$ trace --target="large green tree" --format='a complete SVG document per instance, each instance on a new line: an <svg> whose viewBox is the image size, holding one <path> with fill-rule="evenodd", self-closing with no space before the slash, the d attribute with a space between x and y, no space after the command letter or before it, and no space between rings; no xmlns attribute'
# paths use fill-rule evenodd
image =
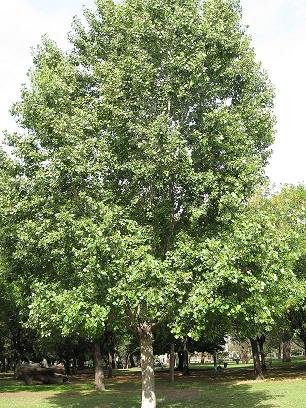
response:
<svg viewBox="0 0 306 408"><path fill-rule="evenodd" d="M137 326L142 344L143 372L143 407L155 406L152 359L152 326L171 312L182 291L179 280L192 284L193 277L189 270L176 271L175 281L171 273L173 260L171 253L181 236L187 231L192 235L210 235L231 218L233 213L260 179L272 138L272 92L266 77L255 60L254 54L240 21L240 9L237 1L126 1L120 6L108 1L99 1L97 12L87 13L88 29L77 23L73 38L76 59L86 70L92 89L100 103L99 112L110 157L111 170L105 178L105 187L115 202L122 206L129 217L145 228L150 249L144 261L130 266L128 281L124 278L116 288L116 294L129 316L132 325Z"/></svg>
<svg viewBox="0 0 306 408"><path fill-rule="evenodd" d="M138 332L141 345L142 373L142 408L156 407L153 364L152 327L162 320L170 321L175 315L176 307L193 284L198 268L174 268L177 258L177 248L187 250L188 237L212 237L222 226L227 225L241 204L261 180L273 137L272 93L269 81L258 63L242 24L239 1L233 0L127 0L118 5L110 0L96 0L96 11L86 11L87 25L76 21L71 36L73 50L65 55L51 42L45 40L36 52L28 86L23 88L21 101L14 107L14 113L25 132L21 135L9 135L14 156L8 192L2 200L2 219L7 228L3 241L3 248L12 248L6 253L7 261L14 265L15 273L26 273L39 280L44 276L57 281L68 291L89 281L90 298L100 307L111 306L125 312L132 328Z"/></svg>

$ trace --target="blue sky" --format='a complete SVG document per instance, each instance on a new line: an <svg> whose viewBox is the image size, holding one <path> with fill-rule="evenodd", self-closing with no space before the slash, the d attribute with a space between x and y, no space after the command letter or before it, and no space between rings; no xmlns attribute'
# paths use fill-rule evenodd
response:
<svg viewBox="0 0 306 408"><path fill-rule="evenodd" d="M244 22L249 25L249 29L258 58L266 69L276 89L276 104L275 111L278 121L276 138L270 163L266 171L272 182L277 184L287 182L296 184L305 180L306 166L305 151L306 143L304 118L306 114L306 106L305 102L306 86L306 0L241 0ZM92 7L95 0L2 0L0 6L0 129L15 130L15 125L8 112L10 107L18 98L21 83L26 81L26 73L31 64L31 48L38 43L42 34L48 33L50 37L56 40L61 47L67 47L67 35L73 15L82 15L82 6Z"/></svg>

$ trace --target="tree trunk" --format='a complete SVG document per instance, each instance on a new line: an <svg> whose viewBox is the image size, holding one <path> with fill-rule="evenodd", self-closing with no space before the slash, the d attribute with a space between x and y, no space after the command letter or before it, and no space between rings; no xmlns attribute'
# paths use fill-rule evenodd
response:
<svg viewBox="0 0 306 408"><path fill-rule="evenodd" d="M281 360L282 358L282 342L279 342L278 349L278 357L277 355L278 360Z"/></svg>
<svg viewBox="0 0 306 408"><path fill-rule="evenodd" d="M113 362L112 353L110 352L108 352L108 378L112 378Z"/></svg>
<svg viewBox="0 0 306 408"><path fill-rule="evenodd" d="M178 364L176 368L177 371L183 372L184 366L184 355L183 351L178 351Z"/></svg>
<svg viewBox="0 0 306 408"><path fill-rule="evenodd" d="M252 350L253 359L254 367L254 371L257 379L264 379L262 368L260 361L258 347L257 339L250 339L251 346Z"/></svg>
<svg viewBox="0 0 306 408"><path fill-rule="evenodd" d="M137 365L135 363L133 354L130 354L130 364L131 368L133 368Z"/></svg>
<svg viewBox="0 0 306 408"><path fill-rule="evenodd" d="M170 376L170 382L173 383L174 381L174 370L175 354L174 343L171 343L170 346L170 370L169 368Z"/></svg>
<svg viewBox="0 0 306 408"><path fill-rule="evenodd" d="M71 374L70 364L70 360L69 358L65 358L64 361L64 365L66 374L69 375Z"/></svg>
<svg viewBox="0 0 306 408"><path fill-rule="evenodd" d="M300 329L299 335L298 336L303 343L303 347L302 347L304 350L303 355L305 360L306 358L306 329L302 329L304 328Z"/></svg>
<svg viewBox="0 0 306 408"><path fill-rule="evenodd" d="M189 355L187 345L187 339L185 339L183 345L183 375L185 375L189 374Z"/></svg>
<svg viewBox="0 0 306 408"><path fill-rule="evenodd" d="M303 337L304 351L304 358L306 361L306 336L304 337Z"/></svg>
<svg viewBox="0 0 306 408"><path fill-rule="evenodd" d="M217 355L216 350L213 350L213 358L214 370L214 374L217 375L217 370L218 372L217 367Z"/></svg>
<svg viewBox="0 0 306 408"><path fill-rule="evenodd" d="M76 357L73 357L72 369L72 373L75 374L77 373L77 361Z"/></svg>
<svg viewBox="0 0 306 408"><path fill-rule="evenodd" d="M104 376L102 362L102 358L101 353L100 344L98 341L94 343L94 350L93 354L94 358L94 362L95 382L95 386L96 390L101 391L105 391Z"/></svg>
<svg viewBox="0 0 306 408"><path fill-rule="evenodd" d="M290 362L291 360L291 342L290 344L291 337L288 331L285 331L283 335L283 362Z"/></svg>
<svg viewBox="0 0 306 408"><path fill-rule="evenodd" d="M14 366L13 359L11 358L7 358L6 372L7 371L14 371Z"/></svg>
<svg viewBox="0 0 306 408"><path fill-rule="evenodd" d="M248 344L245 342L241 344L241 362L244 364L248 364L249 360L248 349Z"/></svg>
<svg viewBox="0 0 306 408"><path fill-rule="evenodd" d="M291 360L291 346L290 341L284 341L283 344L283 362L290 362Z"/></svg>
<svg viewBox="0 0 306 408"><path fill-rule="evenodd" d="M78 369L80 370L84 370L85 366L85 359L83 355L79 356L79 357L77 361Z"/></svg>
<svg viewBox="0 0 306 408"><path fill-rule="evenodd" d="M257 341L259 346L260 355L261 359L261 364L263 372L265 372L267 370L264 349L265 336L263 335L257 337Z"/></svg>
<svg viewBox="0 0 306 408"><path fill-rule="evenodd" d="M6 363L6 358L2 358L1 371L2 373L6 373L7 364Z"/></svg>
<svg viewBox="0 0 306 408"><path fill-rule="evenodd" d="M113 369L117 369L118 368L117 359L118 358L116 353L114 351L113 356Z"/></svg>
<svg viewBox="0 0 306 408"><path fill-rule="evenodd" d="M155 384L154 369L153 341L152 327L148 323L143 323L139 329L140 344L141 354L141 361L142 383L142 403L141 408L156 408Z"/></svg>
<svg viewBox="0 0 306 408"><path fill-rule="evenodd" d="M129 367L129 362L130 354L128 354L126 355L124 361L125 359L125 367L123 368L128 369Z"/></svg>
<svg viewBox="0 0 306 408"><path fill-rule="evenodd" d="M115 369L117 368L116 361L116 355L113 351L112 354L112 368Z"/></svg>

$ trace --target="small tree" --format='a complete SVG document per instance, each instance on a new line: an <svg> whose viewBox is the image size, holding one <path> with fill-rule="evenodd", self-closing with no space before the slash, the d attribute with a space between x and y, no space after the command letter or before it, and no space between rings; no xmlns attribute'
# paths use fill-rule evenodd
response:
<svg viewBox="0 0 306 408"><path fill-rule="evenodd" d="M295 305L291 307L287 314L288 318L291 328L297 335L302 342L304 350L304 355L306 360L306 296L301 301L296 303ZM306 258L304 253L298 260L295 266L294 270L299 280L301 286L305 285L305 270L306 272L305 263Z"/></svg>
<svg viewBox="0 0 306 408"><path fill-rule="evenodd" d="M284 315L290 307L303 299L304 289L295 272L295 264L303 249L303 216L305 201L301 188L286 187L280 193L270 196L260 195L253 198L233 224L233 230L223 232L219 240L215 238L189 248L189 256L182 260L189 268L196 267L203 279L198 281L185 304L180 315L192 325L194 331L209 325L214 317L225 330L230 333L240 334L241 339L249 338L252 346L256 377L263 377L262 370L265 366L264 352L263 348L265 336ZM210 301L206 301L210 294Z"/></svg>

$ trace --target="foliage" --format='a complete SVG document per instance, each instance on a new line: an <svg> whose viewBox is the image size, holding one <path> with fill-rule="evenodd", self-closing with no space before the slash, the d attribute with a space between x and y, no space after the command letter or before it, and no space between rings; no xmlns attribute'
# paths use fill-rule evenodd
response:
<svg viewBox="0 0 306 408"><path fill-rule="evenodd" d="M20 134L6 135L11 155L2 154L0 192L0 247L11 279L22 284L31 307L29 324L35 325L44 336L54 331L69 336L74 332L92 340L102 335L106 324L116 326L116 321L127 318L129 326L152 341L152 327L164 321L171 322L175 333L200 330L199 325L193 328L183 327L189 306L196 313L209 310L212 323L216 322L214 312L220 309L224 326L233 311L238 312L237 297L222 302L233 279L233 269L239 271L239 266L230 266L229 262L238 247L224 246L219 234L230 227L240 208L263 179L263 168L268 159L273 138L273 91L266 74L258 63L242 23L239 2L235 0L127 0L118 4L111 0L96 0L96 9L85 13L86 25L76 20L70 37L73 49L65 54L51 41L45 38L34 54L28 85L23 86L20 101L11 109L21 129ZM218 338L225 330L211 323L210 338ZM176 324L178 312L183 324ZM235 243L240 239L237 225Z"/></svg>
<svg viewBox="0 0 306 408"><path fill-rule="evenodd" d="M51 294L60 303L70 295L75 308L65 312L68 316L77 318L79 288L90 294L81 303L89 299L103 308L110 288L116 300L115 305L129 310L133 319L153 322L165 317L184 291L179 282L193 280L183 271L174 275L171 269L173 260L171 253L183 230L209 235L221 224L230 220L233 212L259 182L272 140L273 126L271 86L258 63L240 21L240 9L236 1L208 0L201 4L196 1L127 1L121 4L100 0L95 12L86 11L87 28L76 21L71 39L75 49L66 55L51 41L44 39L34 55L34 68L29 72L30 85L23 87L21 101L14 106L13 112L24 131L22 135L7 135L15 157L8 166L5 161L6 176L1 201L3 225L2 246L13 273L60 282L65 291Z"/></svg>
<svg viewBox="0 0 306 408"><path fill-rule="evenodd" d="M180 259L178 266L190 269L196 266L198 279L180 312L181 320L177 330L181 331L186 321L195 333L201 325L210 327L214 319L217 323L214 330L233 331L236 335L240 333L242 338L256 336L271 330L274 324L282 318L289 308L304 298L304 285L298 278L294 270L295 263L303 252L304 232L305 190L301 187L293 187L287 186L279 193L271 196L260 193L251 199L234 223L232 230L226 231L212 239L195 242L188 246L188 251L179 249ZM185 248L189 245L186 239Z"/></svg>

